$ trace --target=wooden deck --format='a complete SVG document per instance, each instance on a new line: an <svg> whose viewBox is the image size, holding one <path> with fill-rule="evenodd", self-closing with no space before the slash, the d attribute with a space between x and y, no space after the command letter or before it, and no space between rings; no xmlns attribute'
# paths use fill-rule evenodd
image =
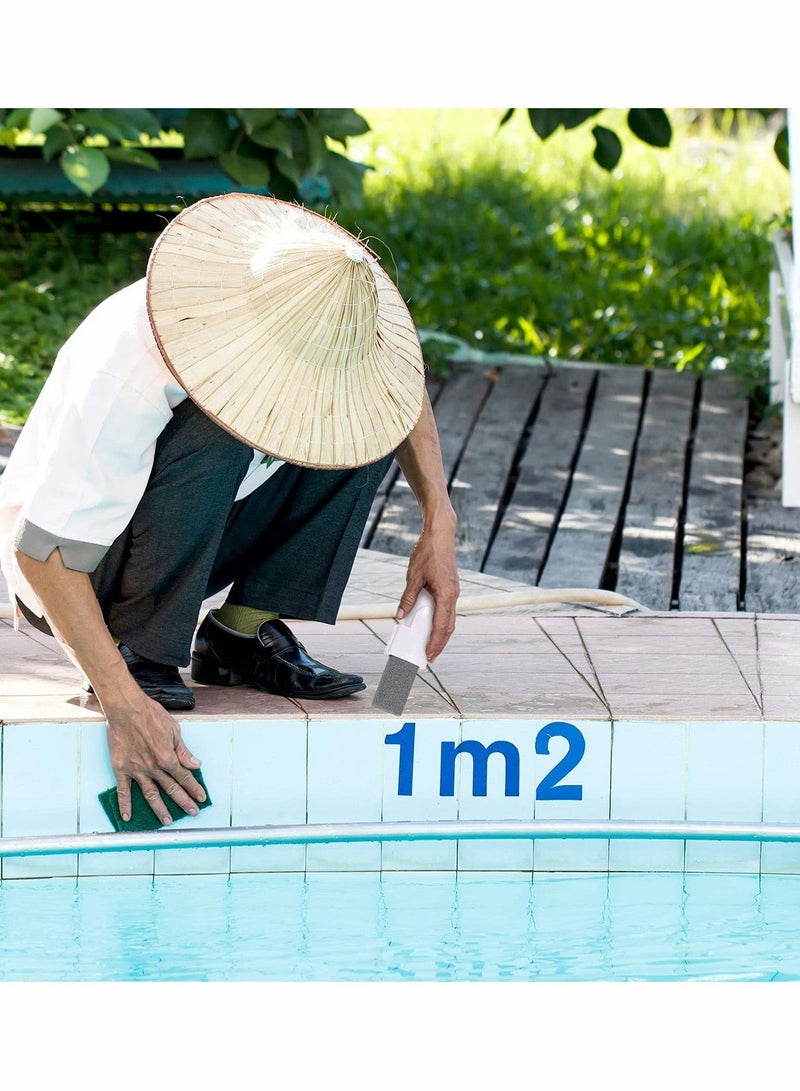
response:
<svg viewBox="0 0 800 1091"><path fill-rule="evenodd" d="M653 610L800 614L800 508L783 508L778 491L757 493L744 484L749 407L729 378L721 375L704 379L680 373L601 365L544 367L510 364L491 369L473 365L456 365L450 378L428 380L451 494L458 516L458 561L461 568L545 588L595 588L616 591ZM379 491L361 544L367 549L408 557L420 530L417 502L396 466L391 467ZM0 473L19 429L0 429Z"/></svg>
<svg viewBox="0 0 800 1091"><path fill-rule="evenodd" d="M654 610L800 613L800 508L783 508L778 498L754 495L744 486L749 407L728 376L703 378L667 371L587 365L546 368L513 364L490 370L475 366L456 366L450 378L429 380L451 495L458 517L458 566L546 588L575 587L615 590ZM362 542L364 548L408 556L420 528L419 513L408 485L394 465L379 490Z"/></svg>

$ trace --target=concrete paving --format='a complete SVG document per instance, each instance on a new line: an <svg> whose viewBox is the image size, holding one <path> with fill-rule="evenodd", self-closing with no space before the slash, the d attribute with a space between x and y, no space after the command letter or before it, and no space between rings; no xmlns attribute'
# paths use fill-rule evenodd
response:
<svg viewBox="0 0 800 1091"><path fill-rule="evenodd" d="M729 613L662 613L639 609L571 601L514 605L513 593L534 588L500 578L463 570L458 626L445 652L416 678L404 714L406 719L457 718L466 720L543 719L633 721L784 721L797 719L800 706L800 615ZM392 618L405 581L405 558L361 549L344 598L343 617L334 627L307 621L289 622L310 653L330 666L364 675L368 689L353 697L331 701L296 702L242 686L230 689L196 686L196 709L180 719L329 718L352 719L386 718L371 703L386 662L384 647L395 623ZM0 722L73 722L103 717L97 700L81 690L79 674L54 640L43 636L23 621L17 633L7 615L0 623ZM496 599L490 609L472 609L477 600ZM379 612L383 605L385 617L349 616ZM5 587L0 585L0 601L8 599ZM214 607L224 596L206 602Z"/></svg>

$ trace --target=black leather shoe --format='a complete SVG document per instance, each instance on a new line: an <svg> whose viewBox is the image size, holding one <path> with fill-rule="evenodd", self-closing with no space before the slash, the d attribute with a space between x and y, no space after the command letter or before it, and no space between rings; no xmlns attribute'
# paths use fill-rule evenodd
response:
<svg viewBox="0 0 800 1091"><path fill-rule="evenodd" d="M160 664L137 654L124 644L119 644L118 649L126 663L131 674L145 693L165 708L172 711L194 709L195 699L191 689L183 681L177 667Z"/></svg>
<svg viewBox="0 0 800 1091"><path fill-rule="evenodd" d="M288 627L279 620L263 622L254 636L240 634L222 625L209 612L197 632L191 658L191 676L193 680L209 685L233 686L245 683L277 695L301 699L328 699L349 696L366 688L362 677L339 672L311 658Z"/></svg>

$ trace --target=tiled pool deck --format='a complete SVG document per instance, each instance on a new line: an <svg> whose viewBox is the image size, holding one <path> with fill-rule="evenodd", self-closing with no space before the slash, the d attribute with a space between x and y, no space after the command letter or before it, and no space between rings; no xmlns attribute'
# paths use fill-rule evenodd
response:
<svg viewBox="0 0 800 1091"><path fill-rule="evenodd" d="M452 640L432 668L417 676L405 711L408 718L506 719L541 718L642 721L800 721L800 614L779 615L630 612L624 608L552 603L461 612ZM306 621L291 624L312 655L337 668L364 674L368 689L346 701L296 702L243 687L229 690L197 686L197 709L181 719L270 717L375 718L372 698L386 661L382 650L395 622L389 619L343 620L332 626ZM6 619L0 622L0 720L4 723L102 719L97 701L80 691L77 673L54 640L46 638L24 623L17 634ZM385 601L393 609L404 587L405 561L398 557L361 550L345 596L344 607ZM462 599L520 590L520 583L462 571Z"/></svg>
<svg viewBox="0 0 800 1091"><path fill-rule="evenodd" d="M181 823L181 829L357 823L464 820L612 820L798 823L800 616L658 613L563 603L514 606L461 614L451 642L430 670L418 675L402 717L389 717L371 703L386 662L384 649L405 579L404 559L368 551L360 554L347 591L344 607L386 603L388 616L374 620L342 620L334 626L305 622L292 623L312 654L329 664L364 674L368 689L345 700L296 702L246 688L198 688L196 709L179 717L186 744L201 758L214 805ZM800 843L772 844L546 839L531 840L300 844L104 852L2 858L0 878L203 872L352 870L569 871L635 870L800 873ZM0 622L0 845L17 838L109 832L97 795L113 782L102 717L97 701L81 691L77 672L52 639ZM461 598L504 596L521 585L464 571Z"/></svg>

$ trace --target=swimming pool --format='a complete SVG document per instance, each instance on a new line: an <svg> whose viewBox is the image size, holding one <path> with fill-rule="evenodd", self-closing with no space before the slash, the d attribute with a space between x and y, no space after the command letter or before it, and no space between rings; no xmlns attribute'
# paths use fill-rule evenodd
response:
<svg viewBox="0 0 800 1091"><path fill-rule="evenodd" d="M324 1086L334 1074L354 1089L407 1090L408 1086L516 1086L523 1072L579 1089L613 1071L615 1088L714 1086L741 1089L784 1078L794 1036L793 1008L780 988L743 999L739 985L798 981L796 906L800 889L800 842L554 837L520 839L258 844L4 857L0 887L0 1012L8 1036L60 1080L70 1064L108 1079L109 1065L143 1042L152 1067L182 1083L188 1075L228 1086L234 1072L303 1087ZM268 822L275 824L505 822L624 822L796 824L800 732L795 722L407 721L326 721L300 718L291 721L198 719L181 724L188 746L201 754L214 805L174 828L200 835ZM3 723L0 813L2 839L109 835L96 795L112 783L102 723ZM140 1091L141 1065L114 1066L114 1087ZM41 1026L47 1025L48 1050L41 1050Z"/></svg>
<svg viewBox="0 0 800 1091"><path fill-rule="evenodd" d="M512 875L402 872L393 874L346 873L99 877L6 883L0 887L0 981L107 982L481 982L800 981L800 930L796 927L800 877L709 874Z"/></svg>
<svg viewBox="0 0 800 1091"><path fill-rule="evenodd" d="M213 829L222 840L187 849L162 840L138 851L82 851L80 845L112 834L97 795L112 782L103 722L3 723L0 810L2 843L61 836L78 839L70 851L3 857L0 908L0 980L338 981L785 980L797 976L790 908L800 887L800 837L781 840L691 838L689 826L706 823L766 828L767 824L796 824L800 730L791 722L625 722L566 720L313 720L299 715L294 720L188 720L181 724L189 748L199 752L214 805L175 825L175 832L204 838ZM450 823L534 823L525 837L302 840L316 826L348 825L385 830L401 822L442 831ZM301 833L295 842L235 844L234 833L266 821ZM676 823L677 834L665 839L611 837L611 823ZM543 836L561 823L594 827L594 836Z"/></svg>

